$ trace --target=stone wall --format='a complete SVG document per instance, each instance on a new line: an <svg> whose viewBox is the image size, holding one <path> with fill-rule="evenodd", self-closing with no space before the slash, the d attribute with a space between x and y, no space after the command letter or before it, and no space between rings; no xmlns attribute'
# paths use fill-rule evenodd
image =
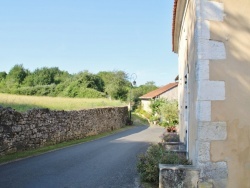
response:
<svg viewBox="0 0 250 188"><path fill-rule="evenodd" d="M114 130L125 126L128 115L128 111L127 107L116 107L92 109L88 109L77 111L54 111L47 109L34 109L24 113L20 113L10 108L4 108L0 107L0 155L4 155L8 153L30 149L52 144L58 143L69 140L83 138L87 136L94 135L104 132Z"/></svg>

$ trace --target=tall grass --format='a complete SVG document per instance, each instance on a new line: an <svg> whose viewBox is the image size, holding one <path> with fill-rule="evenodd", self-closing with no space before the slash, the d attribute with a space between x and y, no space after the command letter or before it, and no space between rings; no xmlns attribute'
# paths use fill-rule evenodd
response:
<svg viewBox="0 0 250 188"><path fill-rule="evenodd" d="M126 105L126 103L116 100L111 100L103 98L94 99L78 98L70 98L56 97L24 96L20 95L2 94L0 92L0 105L4 107L10 107L20 112L24 112L30 109L35 108L48 108L54 110L76 110L92 108L103 107L124 106Z"/></svg>

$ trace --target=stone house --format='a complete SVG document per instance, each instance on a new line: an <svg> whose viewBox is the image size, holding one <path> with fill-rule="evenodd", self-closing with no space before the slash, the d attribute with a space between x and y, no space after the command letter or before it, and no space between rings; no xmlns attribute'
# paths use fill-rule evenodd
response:
<svg viewBox="0 0 250 188"><path fill-rule="evenodd" d="M150 104L152 99L163 98L170 100L177 100L178 98L178 83L176 82L172 83L170 83L164 86L150 92L138 98L142 99L141 100L141 104L142 104L144 110L148 112L151 112Z"/></svg>
<svg viewBox="0 0 250 188"><path fill-rule="evenodd" d="M179 103L180 133L181 139L187 144L187 156L200 171L200 181L209 186L218 187L245 188L250 187L250 101L250 19L250 0L244 0L236 1L234 0L175 0L174 2L172 31L173 51L178 54L179 78L179 88L178 99Z"/></svg>

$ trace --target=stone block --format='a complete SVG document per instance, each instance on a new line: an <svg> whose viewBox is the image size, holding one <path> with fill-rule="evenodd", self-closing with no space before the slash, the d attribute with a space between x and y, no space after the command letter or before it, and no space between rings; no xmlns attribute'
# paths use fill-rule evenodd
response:
<svg viewBox="0 0 250 188"><path fill-rule="evenodd" d="M210 22L206 20L197 20L197 29L196 27L197 31L196 29L197 33L196 31L197 36L195 37L205 39L210 39Z"/></svg>
<svg viewBox="0 0 250 188"><path fill-rule="evenodd" d="M225 82L223 81L213 81L203 80L199 82L198 87L198 100L203 100L207 101L208 100L225 100Z"/></svg>
<svg viewBox="0 0 250 188"><path fill-rule="evenodd" d="M226 57L226 53L225 46L223 42L213 41L212 40L200 39L200 42L198 48L198 59L205 60L214 60L225 59Z"/></svg>
<svg viewBox="0 0 250 188"><path fill-rule="evenodd" d="M196 71L196 79L197 81L204 80L209 80L209 60L200 60L197 62Z"/></svg>
<svg viewBox="0 0 250 188"><path fill-rule="evenodd" d="M17 125L18 126L13 126L12 128L12 132L21 132L22 129L21 126Z"/></svg>
<svg viewBox="0 0 250 188"><path fill-rule="evenodd" d="M203 163L198 163L198 167L199 167L201 171L200 172L200 178L204 180L212 179L215 180L227 179L228 177L228 172L227 163L224 161L219 162L213 163L209 162Z"/></svg>
<svg viewBox="0 0 250 188"><path fill-rule="evenodd" d="M198 162L209 162L210 160L210 142L205 142L201 141L199 142L198 143Z"/></svg>
<svg viewBox="0 0 250 188"><path fill-rule="evenodd" d="M211 101L198 101L197 104L197 119L200 121L211 121Z"/></svg>
<svg viewBox="0 0 250 188"><path fill-rule="evenodd" d="M198 126L198 140L208 141L221 140L225 140L227 136L227 127L226 122L200 122Z"/></svg>
<svg viewBox="0 0 250 188"><path fill-rule="evenodd" d="M213 1L202 1L202 6L201 15L202 19L214 21L223 21L224 15L224 8L223 3L221 3Z"/></svg>
<svg viewBox="0 0 250 188"><path fill-rule="evenodd" d="M177 187L183 188L181 187L196 188L199 180L199 170L193 166L185 165L175 165L159 164L160 173L159 176L159 188L172 187L179 188Z"/></svg>

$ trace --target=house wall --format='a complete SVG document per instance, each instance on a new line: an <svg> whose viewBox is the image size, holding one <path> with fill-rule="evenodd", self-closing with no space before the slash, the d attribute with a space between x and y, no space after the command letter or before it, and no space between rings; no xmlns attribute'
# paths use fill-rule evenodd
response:
<svg viewBox="0 0 250 188"><path fill-rule="evenodd" d="M194 34L195 22L195 1L187 1L186 7L183 20L180 37L179 44L178 58L179 64L179 91L178 96L179 108L179 112L180 128L179 132L181 140L187 144L188 158L195 164L197 163L196 152L197 124L196 117L196 102L197 94L196 67L195 67L197 59L196 53L195 32Z"/></svg>
<svg viewBox="0 0 250 188"><path fill-rule="evenodd" d="M146 100L142 99L141 102L142 105L144 110L147 112L151 113L152 111L150 107L151 101L152 100Z"/></svg>
<svg viewBox="0 0 250 188"><path fill-rule="evenodd" d="M200 182L208 182L214 187L250 187L250 121L250 117L248 114L250 110L250 100L248 100L250 93L250 78L249 74L250 66L250 55L249 51L250 47L250 17L247 11L250 10L250 0L237 1L229 0L216 0L212 1L204 0L189 0L186 4L179 41L179 95L178 95L180 115L180 122L181 126L180 131L181 139L185 141L188 145L188 156L200 170Z"/></svg>
<svg viewBox="0 0 250 188"><path fill-rule="evenodd" d="M250 110L250 50L249 52L250 46L250 0L244 0L239 1L229 0L222 0L220 1L224 6L224 18L222 22L210 22L210 38L215 41L220 41L224 43L225 47L226 58L221 60L211 60L209 64L210 74L210 80L220 80L225 82L225 100L221 101L213 101L211 104L211 121L226 122L227 128L227 136L225 140L221 141L211 141L210 152L211 161L226 161L228 168L228 187L250 187L250 118L249 114Z"/></svg>
<svg viewBox="0 0 250 188"><path fill-rule="evenodd" d="M212 110L212 103L225 100L225 81L222 79L216 80L212 80L210 76L211 71L210 66L211 61L225 60L226 56L224 43L221 41L212 40L211 36L210 27L211 22L219 24L223 22L224 18L224 8L223 3L205 0L196 0L196 24L195 31L197 47L197 63L196 67L197 77L197 100L196 104L197 106L196 111L198 130L196 145L197 149L197 166L201 169L200 176L201 181L206 182L210 182L215 187L227 187L228 183L228 168L226 160L211 160L211 143L214 141L221 141L226 139L227 135L227 122L211 118Z"/></svg>
<svg viewBox="0 0 250 188"><path fill-rule="evenodd" d="M178 87L174 87L176 88L173 88L165 92L158 97L161 98L162 98L170 100L177 100L178 98ZM143 107L144 110L150 113L152 112L151 107L150 109L151 99L141 99L141 103Z"/></svg>
<svg viewBox="0 0 250 188"><path fill-rule="evenodd" d="M160 95L160 98L164 98L170 100L177 100L178 98L178 87L175 87L165 92Z"/></svg>

